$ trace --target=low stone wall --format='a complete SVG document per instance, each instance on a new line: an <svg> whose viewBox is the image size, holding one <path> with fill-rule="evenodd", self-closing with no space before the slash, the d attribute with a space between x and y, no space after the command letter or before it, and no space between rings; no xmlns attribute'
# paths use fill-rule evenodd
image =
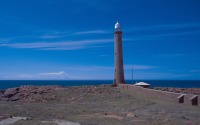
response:
<svg viewBox="0 0 200 125"><path fill-rule="evenodd" d="M158 90L146 88L141 87L132 85L130 84L119 84L119 87L123 89L129 90L137 93L141 93L146 95L153 96L159 98L166 99L177 103L181 103L180 102L178 97L183 96L183 101L184 99L183 104L193 105L192 104L192 97L194 97L193 101L195 101L196 100L197 102L197 105L200 106L200 99L198 99L198 95L188 94L181 93L177 93L165 91ZM195 99L197 98L197 100Z"/></svg>

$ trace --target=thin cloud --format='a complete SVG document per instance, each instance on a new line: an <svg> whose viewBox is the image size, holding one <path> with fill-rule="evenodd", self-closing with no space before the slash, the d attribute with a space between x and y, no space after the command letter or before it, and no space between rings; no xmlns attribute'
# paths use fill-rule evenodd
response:
<svg viewBox="0 0 200 125"><path fill-rule="evenodd" d="M7 79L14 80L59 80L64 79L62 80L67 79L65 80L70 79L78 79L78 77L75 77L70 75L63 71L58 71L60 72L50 72L44 73L30 74L28 73L24 74L26 73L22 74L9 74L5 75L7 74L4 75L0 74L0 79L2 79L9 80Z"/></svg>
<svg viewBox="0 0 200 125"><path fill-rule="evenodd" d="M80 46L82 45L78 46L72 46L68 47L70 46L62 47L58 47L46 48L42 48L38 50L56 50L54 51L58 50L56 51L63 50L78 50L88 48L90 47Z"/></svg>
<svg viewBox="0 0 200 125"><path fill-rule="evenodd" d="M110 32L103 30L94 30L90 31L86 31L74 33L77 35L90 34L103 34L110 33Z"/></svg>
<svg viewBox="0 0 200 125"><path fill-rule="evenodd" d="M145 70L150 69L159 68L155 66L143 65L136 65L132 64L134 65L126 65L123 67L127 70L133 69L134 70Z"/></svg>
<svg viewBox="0 0 200 125"><path fill-rule="evenodd" d="M200 29L200 22L195 22L193 23L187 23L173 24L166 24L154 25L142 27L137 27L127 28L124 30L129 31L136 31L143 30L147 31L148 30L161 30L172 29L176 29L189 28L193 27L195 28L199 27Z"/></svg>
<svg viewBox="0 0 200 125"><path fill-rule="evenodd" d="M22 74L14 76L15 78L22 79L30 79L35 78L35 76L27 74Z"/></svg>
<svg viewBox="0 0 200 125"><path fill-rule="evenodd" d="M158 33L154 35L139 36L137 36L127 39L122 39L125 41L134 41L132 40L137 41L144 41L145 39L145 41L157 39L162 39L162 37L175 36L185 35L194 34L199 34L200 33L200 29L199 31L192 31L184 32L170 33Z"/></svg>
<svg viewBox="0 0 200 125"><path fill-rule="evenodd" d="M192 76L190 75L192 74L180 74L172 73L158 72L157 73L153 72L147 72L149 73L142 72L144 73L135 73L134 75L134 79L149 79L147 80L154 79L165 79L163 80L170 79L181 79L179 78L183 79L181 78L186 78L186 79ZM132 76L129 76L129 80L131 77Z"/></svg>
<svg viewBox="0 0 200 125"><path fill-rule="evenodd" d="M149 36L150 37L159 37L172 36L184 35L193 34L200 33L200 31L188 31L186 32L182 32L172 33L168 33L160 34Z"/></svg>
<svg viewBox="0 0 200 125"><path fill-rule="evenodd" d="M80 7L76 8L69 6L70 10L77 12L82 12L89 9L91 10L106 11L110 11L112 7L110 6L114 4L115 1L116 3L116 0L114 1L98 0L68 0L71 2L76 4L77 5L81 5Z"/></svg>
<svg viewBox="0 0 200 125"><path fill-rule="evenodd" d="M2 46L14 48L28 49L32 49L49 50L74 50L87 48L92 46L93 45L101 44L106 43L113 42L113 39L95 39L93 40L88 40L72 41L68 41L52 42L34 42L18 43L12 43L0 44L0 46Z"/></svg>
<svg viewBox="0 0 200 125"><path fill-rule="evenodd" d="M181 57L188 56L192 56L192 54L188 54L180 53L174 53L170 54L159 54L156 56L161 57Z"/></svg>
<svg viewBox="0 0 200 125"><path fill-rule="evenodd" d="M106 57L108 55L98 55L101 57Z"/></svg>
<svg viewBox="0 0 200 125"><path fill-rule="evenodd" d="M194 34L199 34L200 32L200 22L196 22L194 23L190 23L174 24L168 24L154 25L143 27L136 27L128 28L124 28L124 32L140 32L140 31L151 34L152 35L144 35L137 37L134 38L137 40L151 40L164 37L175 36L187 35ZM166 30L170 30L168 29L174 30L174 32L166 32ZM193 29L195 30L192 30Z"/></svg>
<svg viewBox="0 0 200 125"><path fill-rule="evenodd" d="M66 37L70 35L72 35L74 34L66 31L43 31L45 32L41 35L37 36L38 38L45 39L52 39Z"/></svg>
<svg viewBox="0 0 200 125"><path fill-rule="evenodd" d="M111 33L111 32L104 30L87 30L89 31L84 31L78 32L80 31L76 32L67 32L55 31L51 31L47 32L42 35L39 35L38 38L45 39L52 39L61 38L69 36L80 35L85 35L100 34L106 34Z"/></svg>
<svg viewBox="0 0 200 125"><path fill-rule="evenodd" d="M56 38L60 38L62 36L56 35L45 35L38 37L40 38L49 39Z"/></svg>
<svg viewBox="0 0 200 125"><path fill-rule="evenodd" d="M63 71L59 71L61 72L57 72L43 73L39 73L39 75L46 76L61 76L65 75L65 72Z"/></svg>
<svg viewBox="0 0 200 125"><path fill-rule="evenodd" d="M87 66L75 65L71 65L73 66L65 67L65 69L69 70L73 71L71 70L78 71L100 71L109 70L113 70L114 68L110 66L101 66L93 65Z"/></svg>
<svg viewBox="0 0 200 125"><path fill-rule="evenodd" d="M138 36L132 37L128 39L123 39L123 41L145 41L150 40L161 39L166 39L167 36L169 38L171 36L177 36L186 35L195 34L199 34L200 33L200 29L199 31L192 31L182 32L182 31L174 33L155 33L154 35L150 35ZM147 41L149 42L151 41Z"/></svg>
<svg viewBox="0 0 200 125"><path fill-rule="evenodd" d="M158 29L161 28L167 29L165 28L170 29L183 28L188 28L193 27L197 28L195 27L200 27L200 22L192 22L194 23L189 22L191 23L186 23L174 24L170 24L156 25L152 26Z"/></svg>
<svg viewBox="0 0 200 125"><path fill-rule="evenodd" d="M200 73L200 70L192 70L189 72L196 73Z"/></svg>
<svg viewBox="0 0 200 125"><path fill-rule="evenodd" d="M67 70L71 70L86 71L90 71L88 70L95 71L93 70L98 71L113 70L114 70L114 66L105 66L93 65L87 66L73 65L75 66L71 65L73 66L65 67ZM156 68L160 68L159 67L146 65L124 65L124 70L126 70L133 69L133 68L137 70L147 70Z"/></svg>
<svg viewBox="0 0 200 125"><path fill-rule="evenodd" d="M0 43L4 43L8 42L12 40L11 38L0 38Z"/></svg>

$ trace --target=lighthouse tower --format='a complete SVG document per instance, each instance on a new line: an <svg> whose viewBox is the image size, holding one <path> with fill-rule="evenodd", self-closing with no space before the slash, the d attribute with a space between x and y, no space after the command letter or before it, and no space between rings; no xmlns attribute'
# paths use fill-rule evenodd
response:
<svg viewBox="0 0 200 125"><path fill-rule="evenodd" d="M122 43L122 33L121 28L119 23L118 22L115 24L114 35L114 77L113 86L118 86L118 84L125 84L124 77L123 61Z"/></svg>

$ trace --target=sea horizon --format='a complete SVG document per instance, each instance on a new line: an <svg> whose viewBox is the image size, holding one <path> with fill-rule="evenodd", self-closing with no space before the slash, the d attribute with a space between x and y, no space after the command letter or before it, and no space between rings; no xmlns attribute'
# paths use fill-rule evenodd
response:
<svg viewBox="0 0 200 125"><path fill-rule="evenodd" d="M80 86L95 85L99 85L106 84L108 85L113 83L113 80L0 80L0 89L5 89L10 88L17 87L25 85L42 86L52 85L65 86ZM152 88L153 87L166 87L183 88L200 88L200 80L141 80L137 79L139 80L126 80L125 83L128 84L134 84L137 82L146 82L150 84Z"/></svg>

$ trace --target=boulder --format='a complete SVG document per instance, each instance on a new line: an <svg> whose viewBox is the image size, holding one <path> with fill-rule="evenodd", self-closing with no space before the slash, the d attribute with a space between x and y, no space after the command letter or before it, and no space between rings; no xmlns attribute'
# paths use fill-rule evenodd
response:
<svg viewBox="0 0 200 125"><path fill-rule="evenodd" d="M11 88L7 89L4 93L4 97L10 98L11 97L19 92L19 88Z"/></svg>
<svg viewBox="0 0 200 125"><path fill-rule="evenodd" d="M0 95L3 94L4 94L5 90L0 90Z"/></svg>
<svg viewBox="0 0 200 125"><path fill-rule="evenodd" d="M128 117L132 117L132 118L136 117L136 115L132 113L128 113L127 116Z"/></svg>
<svg viewBox="0 0 200 125"><path fill-rule="evenodd" d="M4 114L0 115L0 121L4 119L11 118L12 118L12 116L8 114Z"/></svg>
<svg viewBox="0 0 200 125"><path fill-rule="evenodd" d="M0 101L18 101L18 100L27 102L31 102L37 100L42 100L44 95L47 93L49 93L56 90L63 88L59 86L21 86L17 88L11 88L4 90L0 90ZM45 101L49 101L52 100L56 98L56 96L52 96L52 98L49 98Z"/></svg>
<svg viewBox="0 0 200 125"><path fill-rule="evenodd" d="M2 100L3 95L5 91L6 90L0 90L0 100Z"/></svg>
<svg viewBox="0 0 200 125"><path fill-rule="evenodd" d="M10 97L10 101L16 101L20 100L20 97L19 96L15 96L11 98Z"/></svg>

